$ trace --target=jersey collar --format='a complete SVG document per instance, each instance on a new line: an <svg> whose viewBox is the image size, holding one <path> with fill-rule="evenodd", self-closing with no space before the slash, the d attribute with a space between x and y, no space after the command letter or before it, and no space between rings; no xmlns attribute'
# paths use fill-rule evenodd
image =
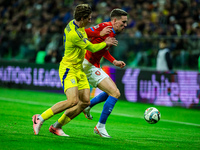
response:
<svg viewBox="0 0 200 150"><path fill-rule="evenodd" d="M78 28L80 27L75 23L75 19L73 22L73 24Z"/></svg>
<svg viewBox="0 0 200 150"><path fill-rule="evenodd" d="M112 29L113 33L116 34L116 33L113 27Z"/></svg>

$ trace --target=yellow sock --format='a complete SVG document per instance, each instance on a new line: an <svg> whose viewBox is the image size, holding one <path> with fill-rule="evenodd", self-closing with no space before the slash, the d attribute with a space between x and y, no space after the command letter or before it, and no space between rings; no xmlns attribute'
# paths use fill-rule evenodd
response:
<svg viewBox="0 0 200 150"><path fill-rule="evenodd" d="M67 116L64 114L58 119L58 121L62 126L66 124L72 120Z"/></svg>
<svg viewBox="0 0 200 150"><path fill-rule="evenodd" d="M54 114L51 108L48 109L44 112L41 114L41 117L45 120L46 120L52 117Z"/></svg>

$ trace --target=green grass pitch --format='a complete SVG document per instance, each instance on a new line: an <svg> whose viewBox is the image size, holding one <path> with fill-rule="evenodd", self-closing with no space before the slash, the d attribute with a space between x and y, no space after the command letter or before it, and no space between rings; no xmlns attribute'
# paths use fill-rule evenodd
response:
<svg viewBox="0 0 200 150"><path fill-rule="evenodd" d="M47 93L43 92L9 89L0 88L0 150L29 150L27 149L36 150L95 150L132 150L136 149L143 150L167 150L167 149L171 150L178 149L195 150L200 149L200 110L182 108L178 107L172 107L156 106L149 104L133 103L125 101L118 101L107 121L106 127L108 132L112 137L111 139L103 138L93 133L93 129L98 122L103 105L104 103L94 106L91 112L93 116L93 120L87 120L82 113L69 123L63 127L64 132L70 135L70 137L61 137L51 134L48 129L50 125L54 123L62 114L58 114L46 121L41 128L39 135L34 135L32 127L32 117L34 114L41 113L55 103L66 99L65 94ZM143 118L143 116L145 109L152 106L158 108L161 113L161 120L156 124L148 124Z"/></svg>

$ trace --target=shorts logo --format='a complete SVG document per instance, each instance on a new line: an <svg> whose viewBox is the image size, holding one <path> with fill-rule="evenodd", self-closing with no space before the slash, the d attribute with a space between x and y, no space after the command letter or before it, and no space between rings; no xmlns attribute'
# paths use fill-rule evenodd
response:
<svg viewBox="0 0 200 150"><path fill-rule="evenodd" d="M97 75L101 75L101 72L100 71L96 71L95 74Z"/></svg>
<svg viewBox="0 0 200 150"><path fill-rule="evenodd" d="M75 84L75 80L73 79L71 79L72 84Z"/></svg>

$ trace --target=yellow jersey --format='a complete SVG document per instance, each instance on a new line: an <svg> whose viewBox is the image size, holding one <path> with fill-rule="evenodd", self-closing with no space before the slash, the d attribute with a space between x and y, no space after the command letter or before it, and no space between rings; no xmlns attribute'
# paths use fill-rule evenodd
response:
<svg viewBox="0 0 200 150"><path fill-rule="evenodd" d="M82 62L83 62L86 50L86 49L92 52L95 52L100 50L107 46L105 42L94 44L93 44L89 41L86 39L88 38L84 27L80 28L76 25L75 20L71 20L68 24L64 30L64 34L63 38L64 44L64 55L61 62L60 61L59 72L60 79L63 87L64 92L68 89L74 87L78 87L78 90L85 89L89 88L89 84L86 76L83 70Z"/></svg>
<svg viewBox="0 0 200 150"><path fill-rule="evenodd" d="M86 48L92 51L96 51L100 50L106 46L106 43L104 42L97 44L93 44L89 41L86 39L88 38L84 27L80 28L75 24L75 20L71 20L73 21L70 21L64 30L64 34L63 38L64 44L64 56L61 62L62 63L68 66L71 66L77 69L82 69L82 62L83 62L86 50Z"/></svg>

